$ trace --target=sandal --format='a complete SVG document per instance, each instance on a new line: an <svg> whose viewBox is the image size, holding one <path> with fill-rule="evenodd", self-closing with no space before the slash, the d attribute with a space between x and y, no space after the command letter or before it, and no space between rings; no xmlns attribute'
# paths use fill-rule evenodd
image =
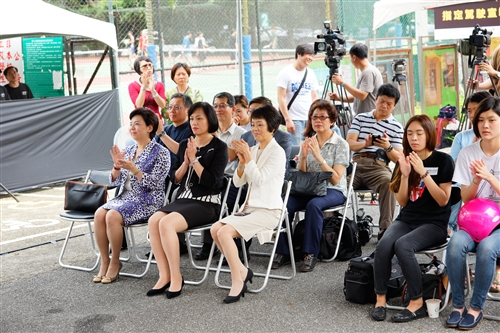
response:
<svg viewBox="0 0 500 333"><path fill-rule="evenodd" d="M496 277L493 282L491 286L489 291L493 293L500 293L500 272L497 272L496 275Z"/></svg>

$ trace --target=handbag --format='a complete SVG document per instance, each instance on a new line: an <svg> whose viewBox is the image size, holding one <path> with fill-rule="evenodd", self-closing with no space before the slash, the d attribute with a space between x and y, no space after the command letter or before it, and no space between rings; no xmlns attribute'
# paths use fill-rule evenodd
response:
<svg viewBox="0 0 500 333"><path fill-rule="evenodd" d="M65 195L64 210L73 210L93 213L107 201L107 185L99 184L93 184L71 181L67 181L65 184Z"/></svg>
<svg viewBox="0 0 500 333"><path fill-rule="evenodd" d="M334 174L331 172L304 172L299 170L292 173L289 180L292 181L291 189L290 193L294 195L325 196L327 193L327 185L328 179Z"/></svg>

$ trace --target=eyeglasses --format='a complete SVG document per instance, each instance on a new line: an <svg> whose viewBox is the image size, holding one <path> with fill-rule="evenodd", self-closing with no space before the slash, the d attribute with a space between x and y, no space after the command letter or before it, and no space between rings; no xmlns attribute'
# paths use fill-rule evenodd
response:
<svg viewBox="0 0 500 333"><path fill-rule="evenodd" d="M213 105L214 109L224 109L230 106L230 105L225 103L221 103L219 104L215 104Z"/></svg>
<svg viewBox="0 0 500 333"><path fill-rule="evenodd" d="M325 119L329 119L329 116L324 115L318 116L315 115L310 117L312 118L310 119L314 120L318 120L318 119L322 121L327 120Z"/></svg>
<svg viewBox="0 0 500 333"><path fill-rule="evenodd" d="M181 110L183 107L179 106L168 106L168 110L172 110L177 111Z"/></svg>
<svg viewBox="0 0 500 333"><path fill-rule="evenodd" d="M147 63L139 67L142 68L152 68L153 66L153 64L151 63Z"/></svg>

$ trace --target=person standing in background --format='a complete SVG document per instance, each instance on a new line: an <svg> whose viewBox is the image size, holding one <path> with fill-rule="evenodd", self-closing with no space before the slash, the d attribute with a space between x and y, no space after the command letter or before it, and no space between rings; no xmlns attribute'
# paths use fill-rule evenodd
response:
<svg viewBox="0 0 500 333"><path fill-rule="evenodd" d="M7 91L9 96L11 100L22 99L33 99L34 95L28 85L19 81L19 76L18 69L13 66L8 66L4 71L4 75L8 82L4 87Z"/></svg>
<svg viewBox="0 0 500 333"><path fill-rule="evenodd" d="M349 51L351 62L355 68L361 71L361 74L358 79L355 87L348 83L336 72L332 77L332 82L344 88L349 93L347 96L343 96L343 102L353 102L353 111L358 114L370 112L376 108L376 96L378 88L383 84L383 80L382 75L378 69L369 62L368 57L368 47L364 44L358 43L353 45ZM329 93L330 100L340 101L340 98L337 93Z"/></svg>

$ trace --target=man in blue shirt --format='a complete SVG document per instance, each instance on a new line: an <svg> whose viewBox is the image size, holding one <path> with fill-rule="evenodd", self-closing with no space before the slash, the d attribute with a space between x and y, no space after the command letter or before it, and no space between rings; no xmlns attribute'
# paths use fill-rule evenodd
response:
<svg viewBox="0 0 500 333"><path fill-rule="evenodd" d="M192 37L192 33L188 31L182 42L182 48L181 53L175 58L175 62L176 61L182 57L189 63L187 64L191 64L192 56L192 54L190 46L190 38Z"/></svg>
<svg viewBox="0 0 500 333"><path fill-rule="evenodd" d="M188 111L192 104L193 104L191 98L187 95L177 93L171 96L171 100L168 107L168 114L172 124L168 125L163 128L159 125L156 138L157 142L168 149L170 153L171 165L174 165L177 158L176 156L180 142L194 135L189 124ZM170 171L170 176L176 171L171 168Z"/></svg>

